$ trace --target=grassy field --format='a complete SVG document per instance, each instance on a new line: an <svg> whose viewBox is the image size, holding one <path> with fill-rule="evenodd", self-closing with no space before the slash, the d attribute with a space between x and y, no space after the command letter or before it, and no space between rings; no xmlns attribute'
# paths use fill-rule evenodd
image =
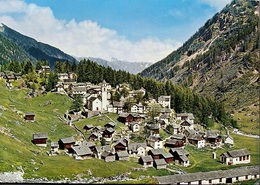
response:
<svg viewBox="0 0 260 185"><path fill-rule="evenodd" d="M68 109L71 104L71 99L64 95L50 93L32 98L27 98L28 89L14 90L16 89L8 90L5 88L4 81L0 79L0 139L1 143L0 148L0 172L13 171L17 171L17 167L22 167L25 173L24 178L37 178L44 177L55 180L67 178L72 179L76 179L78 174L82 174L84 178L88 178L88 170L91 170L94 177L109 177L119 175L127 172L131 172L130 177L137 179L141 176L146 176L144 179L138 180L119 182L106 182L109 183L122 183L137 184L141 183L150 184L155 184L152 176L157 176L173 174L167 170L157 170L154 168L150 168L144 171L133 171L132 168L141 168L142 166L137 162L137 158L131 158L131 160L126 162L119 161L108 163L95 158L79 161L62 153L58 156L49 156L45 153L50 150L50 141L57 141L61 138L72 136L78 136L78 134L74 129L58 119L57 115L63 116L64 112ZM220 153L231 149L225 147L217 150L209 149L199 150L189 145L187 149L190 153L190 160L191 166L185 168L171 164L168 168L180 168L188 172L208 171L213 170L234 168L239 166L227 166L218 162ZM251 153L251 165L259 165L259 140L242 136L231 134L235 141L235 148L248 148ZM116 122L116 131L119 132L127 127L121 123L117 122L117 114L109 114L104 115L75 122L75 124L81 131L85 124L93 124L94 126L103 125L111 121L110 118ZM48 146L45 148L36 146L31 142L32 134L38 132L48 132ZM25 122L23 118L25 112L35 112L35 122ZM212 159L212 152L217 151L217 159ZM42 106L48 101L52 102L48 106ZM165 137L169 137L166 133L159 132Z"/></svg>
<svg viewBox="0 0 260 185"><path fill-rule="evenodd" d="M259 135L259 131L260 127L259 122L259 104L254 104L252 105L234 112L234 119L237 120L237 125L238 123L239 130L243 131L243 132L252 134Z"/></svg>

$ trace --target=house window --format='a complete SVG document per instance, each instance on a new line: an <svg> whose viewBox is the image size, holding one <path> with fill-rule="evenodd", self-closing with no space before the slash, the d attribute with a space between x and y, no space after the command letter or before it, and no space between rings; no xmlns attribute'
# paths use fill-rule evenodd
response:
<svg viewBox="0 0 260 185"><path fill-rule="evenodd" d="M212 182L211 178L209 181L210 185Z"/></svg>
<svg viewBox="0 0 260 185"><path fill-rule="evenodd" d="M237 182L239 179L239 177L236 177Z"/></svg>
<svg viewBox="0 0 260 185"><path fill-rule="evenodd" d="M220 177L219 182L222 182L222 178L221 179Z"/></svg>
<svg viewBox="0 0 260 185"><path fill-rule="evenodd" d="M247 176L246 174L245 179L248 179L248 175Z"/></svg>

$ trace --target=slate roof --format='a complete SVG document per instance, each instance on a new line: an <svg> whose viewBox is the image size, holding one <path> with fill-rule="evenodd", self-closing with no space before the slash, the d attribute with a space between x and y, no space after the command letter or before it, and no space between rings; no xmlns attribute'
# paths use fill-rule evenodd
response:
<svg viewBox="0 0 260 185"><path fill-rule="evenodd" d="M117 151L117 156L120 158L125 157L129 157L129 153L128 155L127 151L119 151L118 153Z"/></svg>
<svg viewBox="0 0 260 185"><path fill-rule="evenodd" d="M84 145L80 145L82 146L73 146L71 147L75 152L78 156L87 155L93 154L92 153L88 146Z"/></svg>
<svg viewBox="0 0 260 185"><path fill-rule="evenodd" d="M33 135L33 139L44 139L48 138L48 134L46 133L36 133L34 134Z"/></svg>
<svg viewBox="0 0 260 185"><path fill-rule="evenodd" d="M128 146L128 150L132 150L132 151L136 152L138 148L143 147L145 150L146 146L146 143L130 143Z"/></svg>
<svg viewBox="0 0 260 185"><path fill-rule="evenodd" d="M151 155L147 155L145 156L141 156L141 158L144 163L151 162L153 161L153 159Z"/></svg>
<svg viewBox="0 0 260 185"><path fill-rule="evenodd" d="M193 114L191 113L177 113L177 117L187 117L191 120L194 120L195 118Z"/></svg>
<svg viewBox="0 0 260 185"><path fill-rule="evenodd" d="M170 138L173 139L181 140L186 138L186 136L182 134L172 134Z"/></svg>
<svg viewBox="0 0 260 185"><path fill-rule="evenodd" d="M250 154L248 150L244 148L242 149L235 150L224 152L226 153L222 153L226 156L229 157L237 158L235 157L245 156Z"/></svg>
<svg viewBox="0 0 260 185"><path fill-rule="evenodd" d="M51 142L50 146L54 148L57 148L59 146L58 143L59 142Z"/></svg>
<svg viewBox="0 0 260 185"><path fill-rule="evenodd" d="M68 138L59 139L64 143L71 143L75 142L75 139L71 136L72 137L66 137Z"/></svg>
<svg viewBox="0 0 260 185"><path fill-rule="evenodd" d="M101 155L104 159L105 157L114 155L112 152L108 151L105 150Z"/></svg>
<svg viewBox="0 0 260 185"><path fill-rule="evenodd" d="M178 155L181 156L185 155L189 155L189 153L186 149L180 148L172 148L168 151L172 153L177 152Z"/></svg>
<svg viewBox="0 0 260 185"><path fill-rule="evenodd" d="M237 168L226 170L222 170L207 172L199 172L195 173L181 174L164 176L156 177L156 180L157 178L159 184L171 184L184 183L193 182L201 180L210 180L222 178L227 178L238 177L248 175L255 175L259 174L259 166L247 166L245 167Z"/></svg>
<svg viewBox="0 0 260 185"><path fill-rule="evenodd" d="M167 165L166 161L163 159L155 159L154 162L156 165L157 166Z"/></svg>

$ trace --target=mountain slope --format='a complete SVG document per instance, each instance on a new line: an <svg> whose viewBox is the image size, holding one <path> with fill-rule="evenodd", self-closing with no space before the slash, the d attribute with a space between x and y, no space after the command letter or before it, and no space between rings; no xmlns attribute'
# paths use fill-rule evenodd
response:
<svg viewBox="0 0 260 185"><path fill-rule="evenodd" d="M258 102L259 84L258 86L259 76L259 29L258 25L259 21L259 2L255 1L234 0L219 13L209 20L186 42L177 50L173 52L165 58L149 67L140 73L141 76L148 77L152 77L161 80L170 79L174 82L191 88L195 92L199 92L205 94L212 94L216 99L226 102L228 106L238 108Z"/></svg>
<svg viewBox="0 0 260 185"><path fill-rule="evenodd" d="M54 67L54 63L57 61L70 61L68 62L76 61L76 59L71 56L52 46L39 42L34 39L27 36L21 34L5 25L2 25L0 30L0 35L1 35L12 41L22 48L30 55L37 60L41 61L45 60L49 61L52 68Z"/></svg>
<svg viewBox="0 0 260 185"><path fill-rule="evenodd" d="M88 57L84 59L88 59L101 65L105 67L111 67L113 69L118 70L122 70L128 72L132 74L136 74L141 72L143 70L151 65L151 63L145 62L131 62L119 60L115 58L112 58L111 61L105 60L100 58ZM85 58L83 57L80 58L80 60Z"/></svg>
<svg viewBox="0 0 260 185"><path fill-rule="evenodd" d="M2 35L0 33L0 58L1 64L8 63L6 62L13 61L26 61L28 60L35 61L35 58L32 57L20 47L13 42L8 39Z"/></svg>

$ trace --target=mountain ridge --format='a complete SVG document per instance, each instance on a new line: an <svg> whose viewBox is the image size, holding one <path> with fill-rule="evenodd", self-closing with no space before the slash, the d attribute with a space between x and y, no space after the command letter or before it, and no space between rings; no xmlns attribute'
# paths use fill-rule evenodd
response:
<svg viewBox="0 0 260 185"><path fill-rule="evenodd" d="M259 2L255 1L234 0L229 4L220 12L216 14L210 19L189 39L179 48L163 59L155 63L141 72L140 75L144 77L151 77L162 81L169 79L173 82L190 88L195 92L199 92L203 94L210 94L220 101L226 102L229 107L241 108L245 105L250 105L258 101L259 62Z"/></svg>

